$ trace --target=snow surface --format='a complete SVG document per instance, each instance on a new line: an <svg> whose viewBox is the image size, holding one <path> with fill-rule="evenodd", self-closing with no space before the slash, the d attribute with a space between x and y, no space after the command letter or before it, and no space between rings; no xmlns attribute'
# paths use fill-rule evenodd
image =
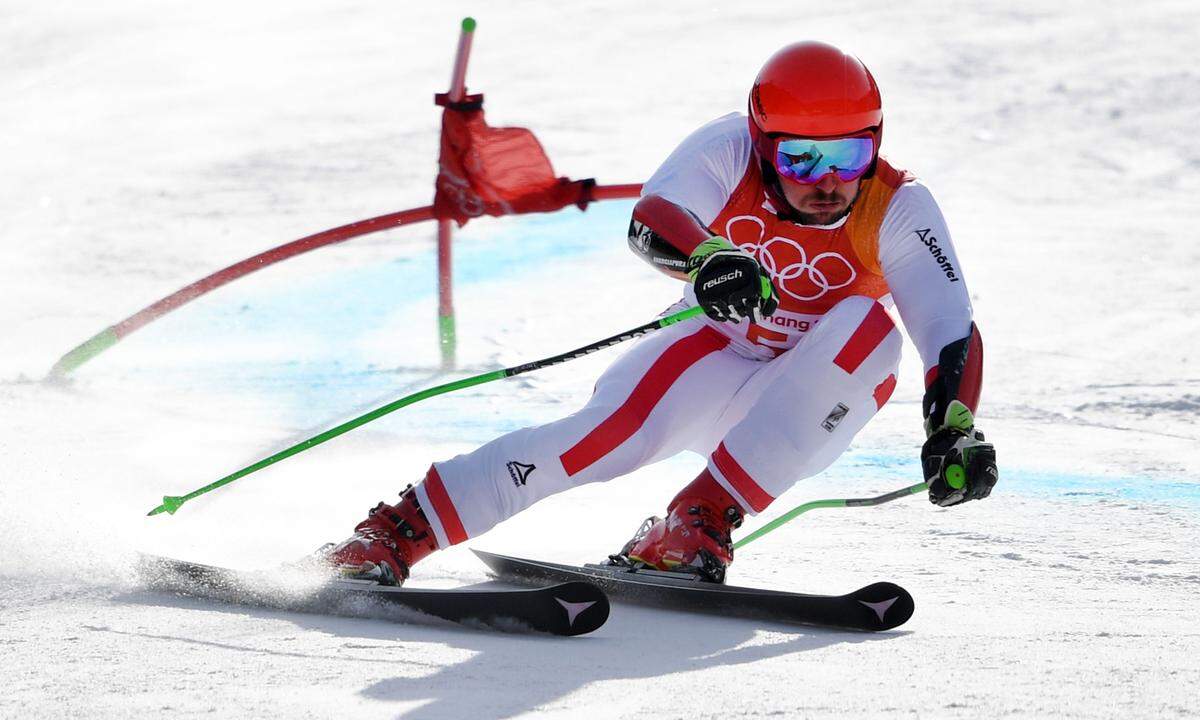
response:
<svg viewBox="0 0 1200 720"><path fill-rule="evenodd" d="M0 16L0 592L0 716L7 717L837 717L1194 717L1200 676L1200 368L1199 242L1200 7L1193 2L849 3L439 3L296 0L290 3L3 0ZM138 550L242 567L268 567L345 536L367 507L419 478L427 465L506 431L576 409L614 352L416 405L190 504L174 517L144 517L163 494L185 492L379 403L446 379L436 373L431 227L420 225L321 250L237 282L147 327L82 368L66 387L40 382L57 357L95 332L207 273L296 236L430 201L439 118L430 96L446 88L460 17L480 19L468 86L487 93L490 121L535 128L561 173L608 182L642 181L689 129L742 105L752 74L774 48L806 36L842 44L865 58L886 94L888 155L929 182L949 218L989 353L980 425L997 444L1003 479L990 500L944 511L915 498L873 509L816 511L740 552L730 582L839 593L882 578L901 582L918 598L915 618L897 631L867 636L619 606L598 634L570 639L250 610L144 592L128 570ZM630 204L616 201L587 211L471 223L456 246L461 370L470 374L559 352L647 321L677 296L680 288L627 254L622 238ZM591 561L613 550L701 466L689 456L549 499L468 545L565 562ZM844 458L823 476L800 483L748 529L809 498L873 495L917 481L920 373L910 347L897 395ZM485 581L483 566L459 546L422 563L412 584L445 587Z"/></svg>

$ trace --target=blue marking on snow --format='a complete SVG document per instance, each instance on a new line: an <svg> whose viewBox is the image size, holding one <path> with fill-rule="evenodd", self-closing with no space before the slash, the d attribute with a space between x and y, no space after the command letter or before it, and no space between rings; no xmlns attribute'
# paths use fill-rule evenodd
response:
<svg viewBox="0 0 1200 720"><path fill-rule="evenodd" d="M324 250L263 270L262 275L287 273L288 284L256 282L257 274L244 278L199 299L191 305L161 319L143 336L173 334L172 341L192 342L233 331L253 336L263 333L285 339L290 329L318 335L331 341L373 328L406 305L433 297L436 291L436 251L431 222L428 241L423 248L381 263L309 268L301 274L290 270L316 258ZM519 218L481 219L476 224L494 223L476 232L474 223L456 233L453 250L453 269L456 294L461 297L465 285L507 278L553 260L579 256L605 249L602 243L623 246L632 200L594 204L586 213L570 210ZM436 336L422 332L423 328L414 333L414 341L433 345Z"/></svg>
<svg viewBox="0 0 1200 720"><path fill-rule="evenodd" d="M1002 482L1007 481L1024 495L1056 496L1090 502L1102 500L1118 500L1136 502L1166 503L1200 509L1200 481L1172 480L1147 475L1118 477L1112 476L1074 475L1029 469L1018 469L1002 475Z"/></svg>
<svg viewBox="0 0 1200 720"><path fill-rule="evenodd" d="M114 369L139 382L161 383L166 387L209 388L258 394L301 423L339 415L365 402L383 401L473 373L459 372L452 377L437 375L436 282L436 251L434 223L426 223L422 242L409 235L397 245L396 257L381 261L357 261L352 247L323 248L231 283L164 317L121 343L106 359ZM529 275L536 282L536 269L556 260L584 258L591 254L623 248L633 200L597 202L583 212L573 209L516 218L482 218L455 232L453 266L456 299L469 297L471 285ZM412 343L411 355L390 358L367 355L355 342L382 328L399 327L398 318L421 317L421 326L403 330ZM475 418L459 437L495 435L496 418ZM519 403L503 422L512 429L547 419L527 414ZM428 413L434 422L444 412L430 403L405 413ZM451 402L450 416L463 412L461 402Z"/></svg>
<svg viewBox="0 0 1200 720"><path fill-rule="evenodd" d="M998 496L1011 493L1023 496L1085 502L1121 502L1167 504L1200 511L1200 479L1189 477L1170 479L1153 475L1115 476L1067 473L1019 467L1011 467L1000 463L1000 480L992 494ZM851 451L822 475L824 479L843 481L852 488L857 480L871 480L874 487L880 477L895 478L895 489L918 482L922 474L916 453L911 457L877 453L863 453Z"/></svg>
<svg viewBox="0 0 1200 720"><path fill-rule="evenodd" d="M203 384L261 395L294 422L319 423L366 402L378 403L449 380L436 374L435 319L411 332L417 362L366 356L352 351L354 338L388 324L389 319L419 303L433 303L436 290L434 234L430 223L427 245L415 248L411 242L397 248L397 257L381 262L353 264L322 263L317 253L262 272L266 283L248 277L200 299L125 340L113 353L142 378L150 370L161 382ZM582 258L623 243L632 200L594 204L585 214L570 209L551 214L479 220L457 234L454 249L455 285L461 299L472 284L504 279L559 259ZM1149 502L1200 509L1200 479L1170 480L1154 476L1105 476L1062 473L1003 466L996 493L1091 502ZM480 444L503 432L545 421L546 407L512 404L502 413L470 411L473 389L403 410L405 417L378 424L380 429L433 435L453 426L455 440ZM851 451L818 478L839 486L830 496L857 496L868 480L872 490L885 478L898 488L917 481L921 474L916 456ZM296 348L292 360L257 360L245 352L247 342L262 342L289 349L296 344L293 334L314 341ZM167 359L141 360L138 345L153 351L155 346L194 349Z"/></svg>

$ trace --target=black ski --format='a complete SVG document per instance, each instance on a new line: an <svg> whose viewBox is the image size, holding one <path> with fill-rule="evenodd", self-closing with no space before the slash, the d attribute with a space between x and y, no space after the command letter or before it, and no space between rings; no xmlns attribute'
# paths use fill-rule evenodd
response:
<svg viewBox="0 0 1200 720"><path fill-rule="evenodd" d="M326 578L298 572L244 572L143 554L138 573L149 589L243 605L310 613L383 618L402 621L415 619L411 610L458 623L479 624L506 631L532 630L560 635L588 634L602 626L610 613L606 594L590 582L574 580L538 589L427 589L382 586L373 582Z"/></svg>
<svg viewBox="0 0 1200 720"><path fill-rule="evenodd" d="M582 581L595 584L616 599L659 607L858 631L879 631L894 628L906 622L914 612L914 600L907 591L893 583L879 582L841 596L803 594L732 586L703 581L692 575L608 565L572 566L510 557L472 550L497 576L530 582L555 582Z"/></svg>

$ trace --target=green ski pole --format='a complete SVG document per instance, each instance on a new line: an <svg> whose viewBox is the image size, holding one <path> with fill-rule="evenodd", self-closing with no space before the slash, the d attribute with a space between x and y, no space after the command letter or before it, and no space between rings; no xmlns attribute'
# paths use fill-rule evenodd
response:
<svg viewBox="0 0 1200 720"><path fill-rule="evenodd" d="M873 506L893 501L928 489L926 481L879 496L868 498L852 498L817 500L802 504L784 514L733 544L735 550L757 539L794 519L804 513L817 508Z"/></svg>
<svg viewBox="0 0 1200 720"><path fill-rule="evenodd" d="M425 399L439 395L567 362L620 343L695 317L704 313L701 307L693 307L655 320L624 332L563 354L500 370L490 372L437 386L400 398L252 464L203 487L181 496L163 496L162 504L148 512L149 517L165 512L173 515L184 503L280 461L304 451L397 410Z"/></svg>

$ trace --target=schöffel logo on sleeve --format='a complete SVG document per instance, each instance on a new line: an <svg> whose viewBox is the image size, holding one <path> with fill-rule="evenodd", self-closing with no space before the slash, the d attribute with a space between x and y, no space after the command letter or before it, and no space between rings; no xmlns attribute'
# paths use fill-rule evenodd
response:
<svg viewBox="0 0 1200 720"><path fill-rule="evenodd" d="M950 282L958 282L960 279L956 274L953 266L948 257L938 245L938 239L932 235L929 227L912 232L928 248L930 253Z"/></svg>
<svg viewBox="0 0 1200 720"><path fill-rule="evenodd" d="M514 485L519 487L525 485L529 476L536 467L534 464L528 464L515 461L509 461L506 466Z"/></svg>

